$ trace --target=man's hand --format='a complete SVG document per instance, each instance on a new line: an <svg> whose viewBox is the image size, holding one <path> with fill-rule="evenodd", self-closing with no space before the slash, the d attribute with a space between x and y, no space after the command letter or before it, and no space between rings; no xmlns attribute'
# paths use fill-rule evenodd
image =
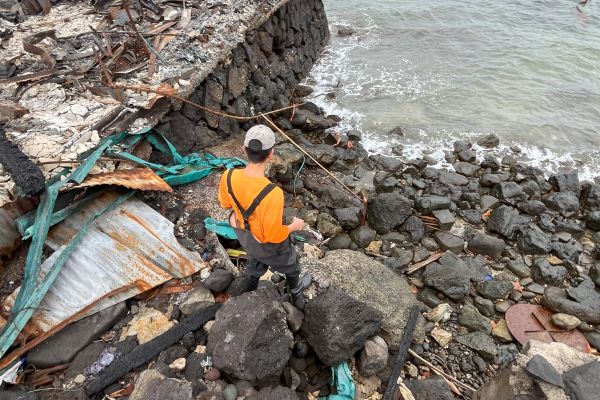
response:
<svg viewBox="0 0 600 400"><path fill-rule="evenodd" d="M288 228L290 232L295 232L302 231L304 227L305 223L306 222L302 219L295 217L294 216L292 223L288 225Z"/></svg>

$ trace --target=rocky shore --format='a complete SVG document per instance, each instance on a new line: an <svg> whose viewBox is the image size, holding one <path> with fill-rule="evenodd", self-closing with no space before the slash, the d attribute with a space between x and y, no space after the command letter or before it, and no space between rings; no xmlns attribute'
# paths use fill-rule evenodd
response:
<svg viewBox="0 0 600 400"><path fill-rule="evenodd" d="M256 292L241 294L244 260L236 242L220 238L206 229L204 218L226 219L215 197L220 174L177 188L174 193L147 192L137 195L169 221L180 244L202 256L208 267L189 277L178 279L69 325L29 352L24 365L33 367L24 381L0 391L0 399L84 399L88 398L254 400L318 399L336 393L332 368L346 362L356 389L355 399L383 399L412 307L419 306L420 315L400 377L405 391L410 391L416 400L475 399L596 399L600 331L600 183L580 182L576 170L546 177L544 172L517 160L516 156L477 158L470 142L458 141L445 155L452 168L439 169L430 157L409 160L396 156L370 155L362 148L360 132L338 130L339 117L325 114L309 100L310 88L296 84L308 71L328 33L321 2L290 2L234 50L231 59L214 70L190 97L206 106L241 115L287 106L290 98L303 105L278 115L274 123L353 191L352 195L284 138L280 138L268 176L285 191L285 218L299 217L323 236L322 241L306 230L298 244L302 271L314 275L302 311L291 304L282 275L266 273ZM157 127L183 153L199 151L222 157L241 156L242 133L251 123L239 124L175 103ZM500 139L491 135L476 139L479 146L494 148ZM18 253L7 265L20 263ZM158 154L151 154L151 161L161 161Z"/></svg>

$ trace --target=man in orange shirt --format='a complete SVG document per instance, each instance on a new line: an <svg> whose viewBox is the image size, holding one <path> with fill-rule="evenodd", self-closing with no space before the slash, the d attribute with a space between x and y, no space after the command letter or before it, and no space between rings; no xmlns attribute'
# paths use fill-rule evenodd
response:
<svg viewBox="0 0 600 400"><path fill-rule="evenodd" d="M310 276L300 279L300 271L297 255L289 237L292 232L301 231L305 224L303 220L295 217L290 225L283 225L284 195L282 189L276 186L265 177L266 164L273 158L275 135L271 129L263 125L256 125L247 131L244 142L244 149L249 161L245 169L229 169L221 178L219 192L219 201L223 208L232 209L229 220L248 256L243 287L244 292L257 289L260 277L267 271L268 267L285 275L294 303L302 309L303 303L302 292L310 283Z"/></svg>

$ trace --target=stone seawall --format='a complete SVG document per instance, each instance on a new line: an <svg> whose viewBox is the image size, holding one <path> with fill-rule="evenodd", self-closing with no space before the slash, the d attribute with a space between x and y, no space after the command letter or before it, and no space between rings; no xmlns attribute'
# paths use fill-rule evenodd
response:
<svg viewBox="0 0 600 400"><path fill-rule="evenodd" d="M194 102L213 109L236 115L247 116L288 106L296 84L306 76L317 59L322 48L329 36L327 20L321 0L294 0L285 4L257 29L247 32L245 42L234 48L230 56L217 67L188 98ZM248 128L254 122L239 123L232 119L211 114L187 104L173 104L173 110L166 115L157 127L182 153L201 149L213 145L218 138L224 138Z"/></svg>

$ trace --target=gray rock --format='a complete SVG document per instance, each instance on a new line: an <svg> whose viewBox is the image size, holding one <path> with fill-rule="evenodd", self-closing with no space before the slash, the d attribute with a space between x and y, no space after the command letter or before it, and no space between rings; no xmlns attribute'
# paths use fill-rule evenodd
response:
<svg viewBox="0 0 600 400"><path fill-rule="evenodd" d="M366 248L370 243L376 239L376 232L367 225L362 225L355 229L350 232L349 235L353 242L360 248Z"/></svg>
<svg viewBox="0 0 600 400"><path fill-rule="evenodd" d="M519 209L529 215L535 216L539 216L547 211L546 205L538 200L532 200L525 202L518 205Z"/></svg>
<svg viewBox="0 0 600 400"><path fill-rule="evenodd" d="M476 154L473 150L469 149L463 149L458 152L457 153L457 157L462 161L470 163L476 161Z"/></svg>
<svg viewBox="0 0 600 400"><path fill-rule="evenodd" d="M135 384L135 388L129 398L131 400L191 400L193 397L192 388L192 384L183 380L174 379L170 378L166 378L154 369L149 369L142 372L139 376Z"/></svg>
<svg viewBox="0 0 600 400"><path fill-rule="evenodd" d="M451 201L447 197L435 196L423 196L416 201L417 208L422 214L427 215L432 213L432 211L437 210L447 209L451 206Z"/></svg>
<svg viewBox="0 0 600 400"><path fill-rule="evenodd" d="M204 377L204 369L202 365L208 357L206 353L192 352L187 358L184 373L185 379L191 382L193 382Z"/></svg>
<svg viewBox="0 0 600 400"><path fill-rule="evenodd" d="M351 245L352 241L350 237L347 233L343 232L343 233L338 234L331 239L327 244L326 246L331 250L347 249L351 247Z"/></svg>
<svg viewBox="0 0 600 400"><path fill-rule="evenodd" d="M481 210L477 210L470 209L466 210L459 210L458 213L460 217L461 217L467 222L474 225L477 225L482 223L482 214Z"/></svg>
<svg viewBox="0 0 600 400"><path fill-rule="evenodd" d="M590 268L589 272L589 276L592 281L599 287L600 287L600 263L596 263Z"/></svg>
<svg viewBox="0 0 600 400"><path fill-rule="evenodd" d="M512 282L503 280L492 280L490 281L485 281L477 283L477 293L483 297L492 300L503 299L507 299L513 288Z"/></svg>
<svg viewBox="0 0 600 400"><path fill-rule="evenodd" d="M542 380L555 386L564 387L564 384L561 375L546 359L539 355L534 355L527 363L525 367L525 371L531 376L536 379Z"/></svg>
<svg viewBox="0 0 600 400"><path fill-rule="evenodd" d="M279 386L275 388L267 387L262 389L257 393L255 395L251 396L249 400L299 400L299 398L295 391L291 389L286 387Z"/></svg>
<svg viewBox="0 0 600 400"><path fill-rule="evenodd" d="M592 332L585 332L584 335L591 346L597 350L599 350L600 348L600 332L590 331Z"/></svg>
<svg viewBox="0 0 600 400"><path fill-rule="evenodd" d="M491 337L484 333L480 332L472 332L464 335L458 336L456 340L460 343L474 350L478 353L484 358L489 360L493 358L497 353L497 348L494 342Z"/></svg>
<svg viewBox="0 0 600 400"><path fill-rule="evenodd" d="M278 299L280 293L272 286L255 291L243 294L226 302L217 313L215 321L210 330L208 337L207 350L212 356L214 367L238 379L253 381L262 381L280 375L288 361L291 353L290 348L293 337L288 329L286 321L286 314Z"/></svg>
<svg viewBox="0 0 600 400"><path fill-rule="evenodd" d="M485 372L487 369L487 365L486 363L480 356L476 355L472 357L472 360L479 372Z"/></svg>
<svg viewBox="0 0 600 400"><path fill-rule="evenodd" d="M432 288L424 287L417 295L418 300L422 302L432 309L444 302L437 296L437 294Z"/></svg>
<svg viewBox="0 0 600 400"><path fill-rule="evenodd" d="M494 303L490 300L479 296L475 296L473 300L474 302L474 306L478 309L481 314L487 317L493 317L495 314L495 310L496 308Z"/></svg>
<svg viewBox="0 0 600 400"><path fill-rule="evenodd" d="M210 275L204 282L204 285L211 290L218 293L224 291L229 285L233 279L234 276L231 272L224 269L215 269Z"/></svg>
<svg viewBox="0 0 600 400"><path fill-rule="evenodd" d="M555 287L549 286L545 290L542 300L542 305L555 312L559 312L569 314L575 316L581 320L592 324L596 324L600 323L600 309L589 304L581 303L568 299L566 291Z"/></svg>
<svg viewBox="0 0 600 400"><path fill-rule="evenodd" d="M460 254L464 248L464 240L459 237L440 231L436 231L433 236L441 249L443 250L447 250L451 251L456 254Z"/></svg>
<svg viewBox="0 0 600 400"><path fill-rule="evenodd" d="M455 217L453 213L446 209L441 210L435 210L432 212L433 216L437 219L439 224L439 228L445 231L449 231L455 223Z"/></svg>
<svg viewBox="0 0 600 400"><path fill-rule="evenodd" d="M236 386L233 384L228 384L223 391L223 400L236 400L238 394Z"/></svg>
<svg viewBox="0 0 600 400"><path fill-rule="evenodd" d="M580 190L580 186L577 171L573 171L568 173L561 173L550 176L548 180L549 182L556 191L563 192L571 192L577 194L579 197Z"/></svg>
<svg viewBox="0 0 600 400"><path fill-rule="evenodd" d="M519 250L527 254L548 254L552 248L550 237L535 225L530 224L526 227L522 228L517 243Z"/></svg>
<svg viewBox="0 0 600 400"><path fill-rule="evenodd" d="M118 320L126 315L128 310L124 302L122 302L69 325L43 342L32 350L28 352L27 361L39 368L46 368L56 365L69 363L77 354L91 342L97 339L114 325Z"/></svg>
<svg viewBox="0 0 600 400"><path fill-rule="evenodd" d="M520 257L518 259L510 261L506 264L507 268L517 276L522 278L531 276L531 271L530 269Z"/></svg>
<svg viewBox="0 0 600 400"><path fill-rule="evenodd" d="M553 324L561 329L569 331L574 329L578 327L581 323L581 322L577 317L570 315L562 313L558 313L551 316L551 320Z"/></svg>
<svg viewBox="0 0 600 400"><path fill-rule="evenodd" d="M424 380L413 379L404 381L406 385L413 395L415 399L422 400L454 400L455 398L450 390L448 385L442 377L438 376L433 376Z"/></svg>
<svg viewBox="0 0 600 400"><path fill-rule="evenodd" d="M579 242L573 240L568 243L556 242L552 242L552 252L559 258L564 261L570 261L576 264L579 262L579 257L583 252L583 248Z"/></svg>
<svg viewBox="0 0 600 400"><path fill-rule="evenodd" d="M479 313L478 309L473 306L469 304L465 304L461 310L459 318L459 324L465 327L471 331L479 331L484 332L490 334L492 329L491 322L489 319Z"/></svg>
<svg viewBox="0 0 600 400"><path fill-rule="evenodd" d="M600 293L595 289L594 284L589 278L585 277L583 281L580 282L578 286L568 288L567 291L568 295L577 302L587 304L596 309L600 310Z"/></svg>
<svg viewBox="0 0 600 400"><path fill-rule="evenodd" d="M490 194L504 202L513 206L520 202L527 201L528 197L521 187L517 183L513 182L501 182L493 187Z"/></svg>
<svg viewBox="0 0 600 400"><path fill-rule="evenodd" d="M510 207L505 205L502 205L494 210L491 214L487 222L487 229L492 232L497 232L508 239L513 240L517 239L518 230L523 223L517 211Z"/></svg>
<svg viewBox="0 0 600 400"><path fill-rule="evenodd" d="M400 226L412 213L412 207L410 201L405 197L395 192L393 193L380 193L369 202L368 213L368 220L370 225L379 233L385 233L392 230L396 227Z"/></svg>
<svg viewBox="0 0 600 400"><path fill-rule="evenodd" d="M570 218L576 216L579 210L579 201L578 197L574 194L570 192L559 192L553 194L546 200L546 204L549 209L556 211L566 218Z"/></svg>
<svg viewBox="0 0 600 400"><path fill-rule="evenodd" d="M417 217L411 214L406 220L402 226L402 231L408 233L410 243L416 244L420 242L423 238L425 234L425 227L422 221Z"/></svg>
<svg viewBox="0 0 600 400"><path fill-rule="evenodd" d="M288 325L292 332L297 332L300 328L304 319L304 315L302 311L301 311L293 305L285 301L282 305L286 312Z"/></svg>
<svg viewBox="0 0 600 400"><path fill-rule="evenodd" d="M545 286L537 283L532 283L528 285L527 286L527 290L535 294L544 294L545 290Z"/></svg>
<svg viewBox="0 0 600 400"><path fill-rule="evenodd" d="M453 172L449 172L443 171L438 178L438 182L446 185L453 186L464 186L468 184L468 179L464 176Z"/></svg>
<svg viewBox="0 0 600 400"><path fill-rule="evenodd" d="M600 381L598 378L600 375L600 362L596 360L565 372L562 377L565 385L566 390L571 400L590 400L597 399L598 395L600 392Z"/></svg>
<svg viewBox="0 0 600 400"><path fill-rule="evenodd" d="M585 210L592 211L600 211L600 185L596 184L589 184L584 187L581 194L582 205Z"/></svg>
<svg viewBox="0 0 600 400"><path fill-rule="evenodd" d="M498 146L500 142L500 141L499 137L494 134L488 134L477 141L477 144L483 147L489 148L493 148Z"/></svg>
<svg viewBox="0 0 600 400"><path fill-rule="evenodd" d="M432 263L427 266L423 274L423 279L426 284L440 291L453 300L457 301L462 299L468 295L470 287L470 274L465 264L460 259L450 252L446 252L443 257L439 260L439 263Z"/></svg>
<svg viewBox="0 0 600 400"><path fill-rule="evenodd" d="M481 209L485 211L494 209L498 206L500 205L500 201L495 197L487 195L485 195L480 197L480 203Z"/></svg>
<svg viewBox="0 0 600 400"><path fill-rule="evenodd" d="M590 229L594 231L600 231L600 211L592 211L586 213L584 218L586 226Z"/></svg>
<svg viewBox="0 0 600 400"><path fill-rule="evenodd" d="M503 240L489 235L483 234L476 234L468 243L467 248L474 253L486 255L494 259L499 259L506 243Z"/></svg>
<svg viewBox="0 0 600 400"><path fill-rule="evenodd" d="M555 266L551 265L544 259L537 259L533 261L532 270L532 276L535 281L540 284L546 284L554 286L561 286L567 276L567 271L565 267L559 265Z"/></svg>
<svg viewBox="0 0 600 400"><path fill-rule="evenodd" d="M359 371L363 376L368 377L375 375L385 369L387 365L389 356L387 344L385 342L381 337L376 336L371 339L367 340L363 349L362 350L358 359L358 365Z"/></svg>
<svg viewBox="0 0 600 400"><path fill-rule="evenodd" d="M476 175L481 169L482 168L478 165L469 163L470 162L457 162L453 165L456 171L456 172L467 177L472 177Z"/></svg>
<svg viewBox="0 0 600 400"><path fill-rule="evenodd" d="M334 210L336 219L344 230L351 230L359 226L360 222L360 215L361 209L358 207L348 207L346 208L340 208Z"/></svg>
<svg viewBox="0 0 600 400"><path fill-rule="evenodd" d="M188 316L192 315L211 305L215 303L214 297L211 291L207 287L203 286L198 286L190 291L186 296L182 303L179 307L183 315Z"/></svg>
<svg viewBox="0 0 600 400"><path fill-rule="evenodd" d="M316 283L321 287L327 286L341 289L356 299L371 306L383 315L382 336L392 351L397 350L409 316L411 307L417 303L404 276L397 274L381 263L359 252L347 250L329 251L323 259L316 260L307 258L301 259L301 267L304 273L311 273ZM414 341L419 342L424 340L423 322L421 318L414 333Z"/></svg>
<svg viewBox="0 0 600 400"><path fill-rule="evenodd" d="M342 228L332 216L326 213L320 213L317 218L317 228L324 236L328 237L332 237L343 231Z"/></svg>
<svg viewBox="0 0 600 400"><path fill-rule="evenodd" d="M332 366L349 359L364 345L367 339L378 332L382 323L382 317L380 313L366 304L356 300L341 290L334 288L329 288L325 293L308 302L305 308L305 320L301 329L304 336L321 361L327 365Z"/></svg>

